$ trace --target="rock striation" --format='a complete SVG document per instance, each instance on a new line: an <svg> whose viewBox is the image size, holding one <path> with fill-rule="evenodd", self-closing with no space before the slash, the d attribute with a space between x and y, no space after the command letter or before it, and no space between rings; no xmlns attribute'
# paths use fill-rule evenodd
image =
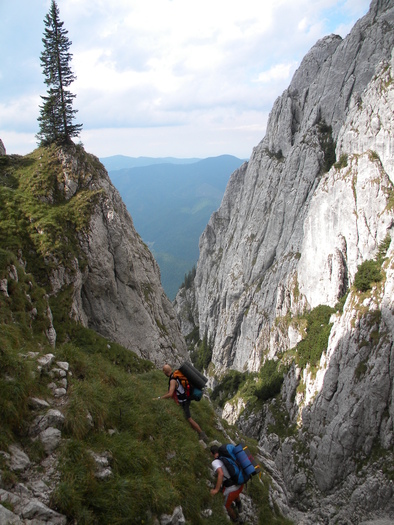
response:
<svg viewBox="0 0 394 525"><path fill-rule="evenodd" d="M394 518L393 487L384 464L391 463L394 442L393 351L394 336L392 292L393 243L388 249L383 267L384 280L367 294L361 294L352 286L360 264L375 257L382 243L393 237L394 89L393 85L394 7L392 1L374 0L367 15L360 20L345 39L331 35L319 41L305 57L287 89L272 107L265 138L254 149L249 162L233 173L219 209L212 216L200 240L200 254L193 290L180 291L175 302L184 333L191 329L190 317L199 328L201 338L206 333L214 345L209 373L219 379L229 369L257 372L266 359L276 359L291 349L305 336L298 321L302 314L320 305L334 306L345 293L349 293L342 313L334 314L327 350L323 353L317 370L293 364L285 379L280 398L281 407L296 430L294 437L282 437L269 430L275 420L273 408L278 399L257 412L238 399L226 405L223 414L250 435L255 436L283 476L291 503L304 512L297 523L358 523L365 519Z"/></svg>

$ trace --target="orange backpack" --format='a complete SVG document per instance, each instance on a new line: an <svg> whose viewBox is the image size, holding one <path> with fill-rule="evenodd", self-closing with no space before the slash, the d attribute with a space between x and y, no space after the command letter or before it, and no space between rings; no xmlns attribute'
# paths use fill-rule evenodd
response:
<svg viewBox="0 0 394 525"><path fill-rule="evenodd" d="M175 370L171 375L169 381L172 379L176 379L177 383L177 386L175 390L176 396L175 394L174 398L177 402L184 402L190 397L191 393L191 388L190 384L188 380L179 370Z"/></svg>

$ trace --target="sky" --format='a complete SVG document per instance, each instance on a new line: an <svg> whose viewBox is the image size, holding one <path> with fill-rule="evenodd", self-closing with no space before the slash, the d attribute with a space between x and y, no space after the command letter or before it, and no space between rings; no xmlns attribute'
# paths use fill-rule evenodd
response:
<svg viewBox="0 0 394 525"><path fill-rule="evenodd" d="M345 37L358 19L368 11L371 0L76 0L57 0L60 16L71 42L71 69L77 78L68 89L75 95L73 109L78 111L74 124L83 124L83 132L73 141L84 144L85 150L101 158L115 155L159 157L204 158L228 154L244 159L249 158L254 147L264 138L267 120L275 100L287 87L305 55L319 39L332 33ZM37 147L38 118L42 95L47 93L40 61L45 16L49 12L50 0L0 0L0 136L8 154L26 155Z"/></svg>

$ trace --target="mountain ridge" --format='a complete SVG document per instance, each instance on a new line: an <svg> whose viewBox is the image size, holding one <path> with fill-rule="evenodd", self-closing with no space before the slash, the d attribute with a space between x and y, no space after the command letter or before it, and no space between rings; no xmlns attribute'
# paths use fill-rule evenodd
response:
<svg viewBox="0 0 394 525"><path fill-rule="evenodd" d="M119 154L106 157L101 157L100 160L107 170L108 171L114 171L120 169L139 167L148 166L158 164L189 164L203 160L199 158L188 158L166 157L148 157L144 156L136 157L131 157L126 155Z"/></svg>
<svg viewBox="0 0 394 525"><path fill-rule="evenodd" d="M374 0L367 15L358 21L345 40L332 34L318 41L303 59L289 86L274 103L263 140L255 147L248 163L236 170L231 177L219 209L213 213L200 239L200 253L193 285L179 291L175 302L184 336L198 334L209 341L211 359L206 369L217 396L224 396L223 416L255 437L272 457L286 484L291 501L306 513L299 523L357 523L380 514L393 519L392 468L380 476L375 472L392 459L394 409L393 400L392 348L394 337L392 318L392 277L393 245L388 246L383 261L377 258L381 245L393 238L393 77L394 5L389 0ZM368 292L357 289L355 275L366 280L367 267L376 267L382 280L370 278ZM242 386L229 393L224 387L235 377ZM380 497L372 498L367 490L374 484ZM330 515L327 508L338 508Z"/></svg>

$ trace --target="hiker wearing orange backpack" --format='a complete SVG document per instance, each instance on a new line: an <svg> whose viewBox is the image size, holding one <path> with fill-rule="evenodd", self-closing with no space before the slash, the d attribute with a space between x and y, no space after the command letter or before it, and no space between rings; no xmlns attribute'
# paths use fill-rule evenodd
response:
<svg viewBox="0 0 394 525"><path fill-rule="evenodd" d="M169 399L173 398L177 404L179 404L182 408L186 419L190 425L198 434L200 439L207 441L207 437L198 424L192 419L190 411L191 395L191 387L186 377L178 370L172 371L172 367L167 364L163 366L163 372L169 379L168 393L158 398L159 399Z"/></svg>

